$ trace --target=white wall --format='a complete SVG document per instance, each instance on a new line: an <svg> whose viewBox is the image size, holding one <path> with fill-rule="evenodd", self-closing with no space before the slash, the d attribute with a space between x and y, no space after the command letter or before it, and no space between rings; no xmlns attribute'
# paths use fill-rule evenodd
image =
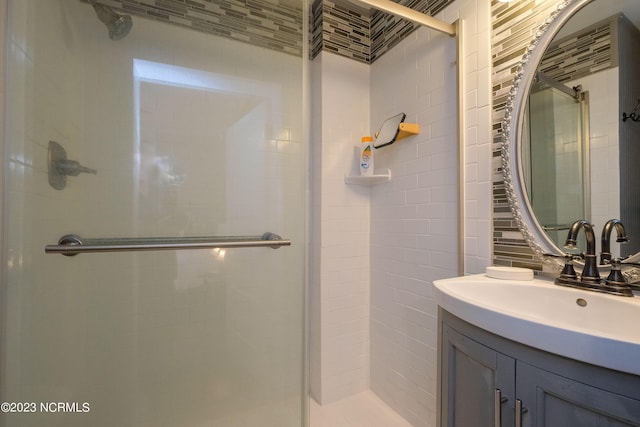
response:
<svg viewBox="0 0 640 427"><path fill-rule="evenodd" d="M435 425L437 345L437 306L433 298L432 282L436 279L457 276L457 191L458 163L457 157L456 54L455 40L422 27L371 66L371 115L373 125L400 111L408 113L406 121L420 124L422 133L376 151L376 166L391 168L392 181L372 187L371 198L371 389L414 425ZM464 19L465 92L462 96L465 112L465 260L467 273L482 272L490 262L491 179L489 8L488 2L471 0L455 2L438 17L450 23L460 17Z"/></svg>
<svg viewBox="0 0 640 427"><path fill-rule="evenodd" d="M362 136L371 134L369 122L369 66L334 54L324 52L314 59L312 66L312 117L313 217L314 231L312 236L314 272L311 287L312 324L311 341L311 394L323 405L369 389L369 187L345 185L344 176L355 168L354 146L359 144Z"/></svg>

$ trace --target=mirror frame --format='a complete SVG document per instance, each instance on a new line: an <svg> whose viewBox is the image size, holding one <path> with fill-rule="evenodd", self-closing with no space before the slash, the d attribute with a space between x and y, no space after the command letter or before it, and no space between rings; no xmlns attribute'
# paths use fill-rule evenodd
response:
<svg viewBox="0 0 640 427"><path fill-rule="evenodd" d="M523 170L521 166L522 155L521 151L520 136L522 132L526 102L538 65L548 47L562 26L579 10L594 0L563 0L538 29L516 69L512 87L508 95L502 127L501 155L503 176L506 196L510 206L513 218L525 241L546 267L558 272L564 264L564 254L547 235L538 221L534 213L525 188Z"/></svg>

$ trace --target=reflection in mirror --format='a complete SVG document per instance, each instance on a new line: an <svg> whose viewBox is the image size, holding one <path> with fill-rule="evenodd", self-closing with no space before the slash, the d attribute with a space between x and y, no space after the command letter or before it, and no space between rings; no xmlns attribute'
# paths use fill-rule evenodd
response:
<svg viewBox="0 0 640 427"><path fill-rule="evenodd" d="M398 135L399 131L399 125L404 121L406 117L406 113L401 113L396 115L385 120L382 125L380 129L376 134L376 138L374 142L374 148L380 148L393 143L396 139Z"/></svg>
<svg viewBox="0 0 640 427"><path fill-rule="evenodd" d="M618 218L624 223L631 243L612 248L613 256L630 256L640 251L640 156L640 123L622 119L624 113L629 116L640 97L640 0L574 0L564 2L561 10L554 12L557 19L549 19L532 43L530 53L525 55L514 84L514 92L509 100L515 116L506 115L504 125L506 140L503 146L503 169L506 185L513 185L513 194L507 193L516 221L526 240L537 254L561 255L569 226L575 220L586 219L599 231L609 219Z"/></svg>
<svg viewBox="0 0 640 427"><path fill-rule="evenodd" d="M557 246L563 247L569 229L576 218L591 218L589 166L589 126L588 93L581 90L581 86L568 87L538 71L531 89L526 107L521 138L523 175L529 200L541 226Z"/></svg>

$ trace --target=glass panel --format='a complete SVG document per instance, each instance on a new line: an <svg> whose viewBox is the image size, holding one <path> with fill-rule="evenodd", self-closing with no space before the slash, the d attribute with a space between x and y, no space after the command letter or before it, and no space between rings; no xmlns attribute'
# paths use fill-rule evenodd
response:
<svg viewBox="0 0 640 427"><path fill-rule="evenodd" d="M529 159L524 159L531 167L525 174L531 204L538 220L552 239L559 247L563 247L569 226L576 220L586 218L584 170L585 164L585 151L582 128L581 102L556 89L550 87L530 94L528 109L529 122L525 130L530 138L527 142L530 146L526 151Z"/></svg>
<svg viewBox="0 0 640 427"><path fill-rule="evenodd" d="M9 0L7 124L5 132L5 270L2 311L3 326L1 388L3 401L36 403L33 413L1 413L1 426L129 426L298 427L304 424L304 145L302 139L303 83L303 55L269 49L134 15L131 32L119 41L111 40L91 5L85 2L62 0ZM44 246L71 232L87 238L109 237L261 235L268 230L293 241L292 247L95 254L82 254L72 257L44 254ZM56 190L48 184L47 149L52 139L64 147L69 158L98 172L66 177L66 187ZM298 45L302 44L302 3L278 4L300 22ZM256 30L248 24L235 28L249 39Z"/></svg>

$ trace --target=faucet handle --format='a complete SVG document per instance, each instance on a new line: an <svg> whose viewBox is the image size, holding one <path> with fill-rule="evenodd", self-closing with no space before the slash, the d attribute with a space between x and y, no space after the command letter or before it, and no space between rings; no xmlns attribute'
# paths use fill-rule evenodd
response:
<svg viewBox="0 0 640 427"><path fill-rule="evenodd" d="M574 268L573 263L574 256L570 253L568 253L568 252L564 254L565 260L565 264L562 270L560 275L562 278L569 279L577 279L577 275Z"/></svg>
<svg viewBox="0 0 640 427"><path fill-rule="evenodd" d="M606 280L607 285L623 286L626 285L626 281L621 271L621 262L620 258L615 258L610 261L611 266L611 270Z"/></svg>

